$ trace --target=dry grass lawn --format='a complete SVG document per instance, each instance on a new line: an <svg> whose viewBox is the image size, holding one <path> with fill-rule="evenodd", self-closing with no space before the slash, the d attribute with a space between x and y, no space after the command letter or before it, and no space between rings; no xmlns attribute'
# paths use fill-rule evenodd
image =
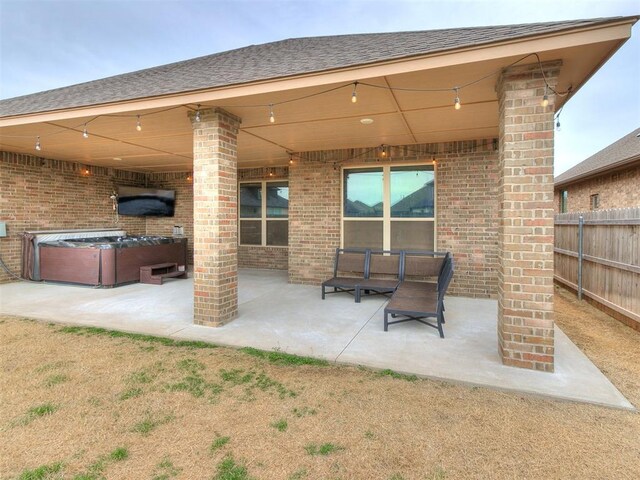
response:
<svg viewBox="0 0 640 480"><path fill-rule="evenodd" d="M297 364L285 355L265 358L227 348L202 348L199 344L167 345L149 339L110 335L4 316L1 320L0 478L131 479L394 479L592 479L640 479L640 414L394 375L341 366ZM640 334L560 291L556 299L557 322L635 405L640 405Z"/></svg>

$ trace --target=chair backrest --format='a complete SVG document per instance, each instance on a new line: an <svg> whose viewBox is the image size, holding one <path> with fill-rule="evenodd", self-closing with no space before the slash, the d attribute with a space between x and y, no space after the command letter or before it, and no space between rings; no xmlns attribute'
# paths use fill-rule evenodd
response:
<svg viewBox="0 0 640 480"><path fill-rule="evenodd" d="M424 280L430 277L438 277L443 269L444 261L448 253L428 251L403 251L403 261L404 265L403 270L402 280L416 279L417 280Z"/></svg>
<svg viewBox="0 0 640 480"><path fill-rule="evenodd" d="M387 277L400 278L402 265L402 256L401 251L373 250L369 252L369 260L366 278Z"/></svg>
<svg viewBox="0 0 640 480"><path fill-rule="evenodd" d="M444 263L442 271L438 278L438 283L437 287L439 300L442 301L445 295L454 273L454 264L452 256L447 256Z"/></svg>
<svg viewBox="0 0 640 480"><path fill-rule="evenodd" d="M336 251L336 255L334 265L334 277L340 273L350 275L360 276L364 277L366 270L367 272L368 254L368 250L354 249L342 249L338 248Z"/></svg>

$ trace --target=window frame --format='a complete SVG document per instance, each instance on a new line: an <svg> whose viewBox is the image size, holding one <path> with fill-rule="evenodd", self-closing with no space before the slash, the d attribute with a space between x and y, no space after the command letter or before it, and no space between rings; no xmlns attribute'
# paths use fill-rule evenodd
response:
<svg viewBox="0 0 640 480"><path fill-rule="evenodd" d="M414 222L433 222L433 251L437 251L437 218L438 214L437 195L437 161L422 162L418 162L389 163L382 165L369 163L348 165L341 168L340 196L340 242L341 248L345 248L344 243L345 232L344 225L345 220L352 221L365 221L382 222L383 226L383 250L391 250L391 222L395 221ZM391 217L391 169L396 167L430 167L433 172L434 184L434 207L433 217ZM382 217L353 217L345 216L345 171L352 170L380 169L382 167L383 175L383 213Z"/></svg>
<svg viewBox="0 0 640 480"><path fill-rule="evenodd" d="M289 221L288 208L286 218L278 217L267 217L267 188L269 183L285 183L289 189L289 183L288 179L274 179L270 180L245 180L238 182L238 202L237 225L237 240L238 246L247 247L289 248L287 237L287 245L267 245L267 223L273 221ZM261 217L241 217L241 213L240 190L243 184L260 184L261 192ZM261 244L245 244L241 243L241 221L261 221Z"/></svg>
<svg viewBox="0 0 640 480"><path fill-rule="evenodd" d="M567 213L568 209L568 190L566 189L560 189L559 196L560 202L559 209L559 213Z"/></svg>

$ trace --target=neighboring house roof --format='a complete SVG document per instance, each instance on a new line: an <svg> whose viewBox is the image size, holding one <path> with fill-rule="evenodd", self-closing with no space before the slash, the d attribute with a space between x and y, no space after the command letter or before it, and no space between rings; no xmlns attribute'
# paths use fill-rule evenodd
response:
<svg viewBox="0 0 640 480"><path fill-rule="evenodd" d="M555 182L556 187L578 181L612 169L624 166L636 161L640 161L640 127L625 136L572 168L556 177Z"/></svg>
<svg viewBox="0 0 640 480"><path fill-rule="evenodd" d="M42 112L194 91L351 67L499 42L614 22L627 17L606 18L510 25L390 33L360 34L291 39L247 47L56 89L0 101L0 117Z"/></svg>
<svg viewBox="0 0 640 480"><path fill-rule="evenodd" d="M243 207L251 207L260 208L262 205L261 188L240 188L240 205ZM267 204L269 208L275 208L288 209L288 199L279 195L277 189L267 189Z"/></svg>
<svg viewBox="0 0 640 480"><path fill-rule="evenodd" d="M434 185L433 181L429 181L422 187L392 205L392 210L396 216L409 216L412 212L432 209L434 205Z"/></svg>

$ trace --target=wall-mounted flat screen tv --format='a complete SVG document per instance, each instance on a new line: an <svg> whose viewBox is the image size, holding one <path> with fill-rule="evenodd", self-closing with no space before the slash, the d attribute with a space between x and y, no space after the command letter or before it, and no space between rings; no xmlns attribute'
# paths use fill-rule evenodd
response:
<svg viewBox="0 0 640 480"><path fill-rule="evenodd" d="M175 191L169 190L123 186L118 186L118 215L141 216L160 216L173 217L175 210Z"/></svg>

